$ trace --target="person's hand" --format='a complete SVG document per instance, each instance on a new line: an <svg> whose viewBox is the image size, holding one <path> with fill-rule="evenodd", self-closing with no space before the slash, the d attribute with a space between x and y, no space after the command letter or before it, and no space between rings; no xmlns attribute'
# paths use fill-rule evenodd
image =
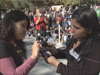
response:
<svg viewBox="0 0 100 75"><path fill-rule="evenodd" d="M50 53L55 55L56 53L57 55L57 50L55 46L53 45L55 44L49 43L48 44L48 50Z"/></svg>
<svg viewBox="0 0 100 75"><path fill-rule="evenodd" d="M41 54L46 63L50 64L56 67L58 67L58 66L60 62L53 56L47 57L42 51Z"/></svg>
<svg viewBox="0 0 100 75"><path fill-rule="evenodd" d="M39 16L40 17L44 16L40 13Z"/></svg>
<svg viewBox="0 0 100 75"><path fill-rule="evenodd" d="M31 58L37 61L39 58L40 51L42 47L42 45L39 41L35 41L32 47L32 53Z"/></svg>
<svg viewBox="0 0 100 75"><path fill-rule="evenodd" d="M58 19L63 19L60 17L58 17Z"/></svg>
<svg viewBox="0 0 100 75"><path fill-rule="evenodd" d="M60 23L61 22L57 21L56 24L59 25Z"/></svg>

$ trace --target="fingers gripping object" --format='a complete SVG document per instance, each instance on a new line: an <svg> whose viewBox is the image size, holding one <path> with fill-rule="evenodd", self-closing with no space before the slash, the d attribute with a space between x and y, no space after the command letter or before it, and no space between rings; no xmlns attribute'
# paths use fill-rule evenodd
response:
<svg viewBox="0 0 100 75"><path fill-rule="evenodd" d="M42 46L42 51L47 51L48 50L47 37L40 36L42 35L39 33L38 34L37 40L41 42Z"/></svg>
<svg viewBox="0 0 100 75"><path fill-rule="evenodd" d="M42 45L41 52L43 52L47 57L51 56L47 53L45 52L48 51L48 46L47 41L47 37L43 36L41 35L43 34L38 33L37 37L38 36L36 39L40 41Z"/></svg>

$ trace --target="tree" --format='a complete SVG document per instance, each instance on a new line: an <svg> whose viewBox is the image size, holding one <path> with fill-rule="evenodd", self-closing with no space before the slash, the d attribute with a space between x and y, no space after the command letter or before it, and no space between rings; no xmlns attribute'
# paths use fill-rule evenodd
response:
<svg viewBox="0 0 100 75"><path fill-rule="evenodd" d="M21 9L28 8L32 8L30 9L34 8L34 6L30 1L26 0L13 0L12 3L15 9Z"/></svg>
<svg viewBox="0 0 100 75"><path fill-rule="evenodd" d="M0 0L0 9L9 9L10 5L10 0L5 1L7 0Z"/></svg>
<svg viewBox="0 0 100 75"><path fill-rule="evenodd" d="M67 6L66 1L67 0L63 0L64 2L64 6L66 7Z"/></svg>
<svg viewBox="0 0 100 75"><path fill-rule="evenodd" d="M64 5L66 7L68 5L81 5L86 4L91 5L92 4L96 4L100 3L100 0L0 0L0 9L9 9L9 8L13 9L11 8L20 9L26 8L33 9L38 8L36 7L43 8L45 6L46 7L54 5Z"/></svg>

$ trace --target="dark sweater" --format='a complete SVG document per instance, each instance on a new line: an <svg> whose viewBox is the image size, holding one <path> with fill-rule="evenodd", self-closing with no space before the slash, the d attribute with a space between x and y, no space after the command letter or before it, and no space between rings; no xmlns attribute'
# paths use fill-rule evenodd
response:
<svg viewBox="0 0 100 75"><path fill-rule="evenodd" d="M94 46L91 51L88 55L86 55L88 56L83 59L82 57L80 61L77 61L74 57L69 54L69 49L70 51L72 47L73 49L73 45L75 41L72 40L74 39L71 39L66 49L65 51L64 49L65 53L63 53L58 50L58 54L54 56L57 58L66 58L68 62L67 65L65 65L62 63L59 64L57 68L57 72L61 74L62 75L98 75L100 71L100 41L97 42ZM76 51L78 53L83 45L81 43L77 48L76 47L74 51Z"/></svg>

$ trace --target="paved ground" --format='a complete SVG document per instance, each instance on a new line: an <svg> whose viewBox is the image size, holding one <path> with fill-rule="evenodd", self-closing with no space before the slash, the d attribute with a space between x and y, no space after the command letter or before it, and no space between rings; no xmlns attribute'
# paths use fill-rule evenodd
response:
<svg viewBox="0 0 100 75"><path fill-rule="evenodd" d="M61 75L57 73L56 72L56 67L53 66L48 64L41 58L40 58L38 62L35 66L30 72L28 75ZM34 44L35 38L33 37L25 37L24 42L25 40L27 51L27 56L29 57L31 54L32 49L31 51L32 46L33 42ZM58 59L58 61L63 62L65 64L67 62L66 59ZM61 46L56 46L59 47L63 47Z"/></svg>

